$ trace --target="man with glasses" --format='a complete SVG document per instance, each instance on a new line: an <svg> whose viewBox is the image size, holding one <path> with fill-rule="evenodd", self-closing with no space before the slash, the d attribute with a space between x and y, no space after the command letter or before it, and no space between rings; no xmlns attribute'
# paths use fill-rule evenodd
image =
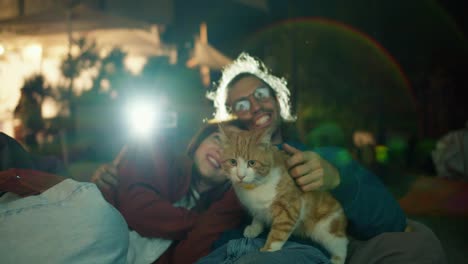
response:
<svg viewBox="0 0 468 264"><path fill-rule="evenodd" d="M307 151L305 146L291 140L285 132L286 124L296 121L296 117L291 114L289 98L290 94L286 80L270 74L263 63L244 53L224 70L216 91L208 94L208 98L213 99L216 110L214 119L218 121L237 118L244 129L259 129L268 127L274 130L272 143L277 144L292 155L287 162L290 174L303 191L329 190L342 205L349 222L348 233L352 238L349 248L347 263L445 263L445 256L440 243L432 231L423 225L412 221L408 221L414 232L403 232L407 226L407 219L398 203L377 177L353 160L346 150L328 147ZM303 253L297 251L285 249L274 256L256 253L257 255L248 254L243 257L251 263L268 263L272 261L291 260L291 256Z"/></svg>

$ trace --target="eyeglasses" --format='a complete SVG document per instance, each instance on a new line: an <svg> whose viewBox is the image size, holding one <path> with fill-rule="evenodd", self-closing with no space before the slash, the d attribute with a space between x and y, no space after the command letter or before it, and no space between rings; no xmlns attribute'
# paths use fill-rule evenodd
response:
<svg viewBox="0 0 468 264"><path fill-rule="evenodd" d="M235 101L232 105L232 110L234 113L241 114L248 112L251 108L251 97L257 101L255 102L264 102L271 98L273 94L271 88L265 86L261 86L257 88L256 88L254 92L246 97L241 98Z"/></svg>

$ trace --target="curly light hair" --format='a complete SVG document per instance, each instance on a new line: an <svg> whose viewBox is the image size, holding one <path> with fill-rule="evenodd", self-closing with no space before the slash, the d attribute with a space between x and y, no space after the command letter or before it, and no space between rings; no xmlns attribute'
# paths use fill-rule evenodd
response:
<svg viewBox="0 0 468 264"><path fill-rule="evenodd" d="M223 69L222 76L215 91L209 92L206 95L208 99L213 100L215 109L214 119L218 121L223 121L232 119L232 116L229 112L226 105L229 87L236 81L239 75L252 75L260 79L272 88L275 94L280 107L280 114L284 122L285 121L295 121L297 117L291 114L290 96L290 92L287 86L287 82L285 78L280 78L271 74L269 69L261 61L254 58L243 51L236 60Z"/></svg>

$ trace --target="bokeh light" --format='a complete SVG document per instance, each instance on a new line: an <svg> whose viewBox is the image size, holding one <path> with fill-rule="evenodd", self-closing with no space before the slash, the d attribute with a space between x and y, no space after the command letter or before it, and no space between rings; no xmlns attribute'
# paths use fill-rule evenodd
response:
<svg viewBox="0 0 468 264"><path fill-rule="evenodd" d="M130 126L130 130L133 136L140 138L145 138L152 134L157 127L156 126L159 114L159 112L156 106L156 103L150 103L146 101L142 100L135 100L127 105L127 113L128 123Z"/></svg>
<svg viewBox="0 0 468 264"><path fill-rule="evenodd" d="M41 59L42 55L42 46L38 44L32 44L30 45L25 47L23 50L22 54L24 59L26 60L30 60L35 62Z"/></svg>

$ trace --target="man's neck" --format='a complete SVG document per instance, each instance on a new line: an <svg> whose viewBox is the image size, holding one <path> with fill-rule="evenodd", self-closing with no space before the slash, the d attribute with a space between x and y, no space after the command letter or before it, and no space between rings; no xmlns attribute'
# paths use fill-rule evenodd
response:
<svg viewBox="0 0 468 264"><path fill-rule="evenodd" d="M281 130L279 127L276 131L276 132L273 133L272 138L272 144L276 145L281 144L283 143L283 139L282 135Z"/></svg>

